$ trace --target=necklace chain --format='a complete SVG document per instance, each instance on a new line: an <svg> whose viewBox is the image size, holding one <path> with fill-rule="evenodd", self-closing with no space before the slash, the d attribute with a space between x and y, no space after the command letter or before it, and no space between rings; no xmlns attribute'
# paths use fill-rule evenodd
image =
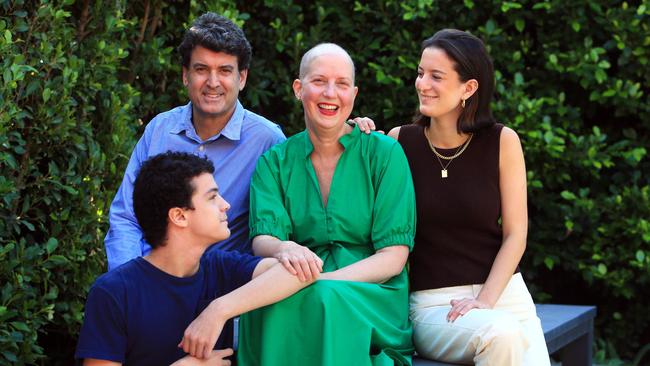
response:
<svg viewBox="0 0 650 366"><path fill-rule="evenodd" d="M445 156L439 153L433 145L430 140L428 136L428 128L423 132L425 132L425 136L429 145L431 149L438 158L446 160L452 160L456 158L462 154L468 146L471 141L473 137L473 134L470 134L468 139L460 146L457 148L456 153L455 153L451 156Z"/></svg>
<svg viewBox="0 0 650 366"><path fill-rule="evenodd" d="M473 135L474 134L470 134L468 139L461 145L457 148L455 153L451 156L445 156L439 153L433 145L430 140L428 136L428 130L429 129L425 128L424 133L429 146L434 153L442 169L441 172L441 178L447 178L448 176L447 168L449 167L453 160L462 154L466 149L469 145L472 139ZM443 164L441 158L448 161L446 165Z"/></svg>

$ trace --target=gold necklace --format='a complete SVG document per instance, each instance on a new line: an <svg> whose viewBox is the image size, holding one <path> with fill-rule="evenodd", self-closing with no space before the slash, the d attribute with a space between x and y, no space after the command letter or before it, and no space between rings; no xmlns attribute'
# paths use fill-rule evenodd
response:
<svg viewBox="0 0 650 366"><path fill-rule="evenodd" d="M430 140L428 136L428 128L425 128L424 131L425 137L431 149L434 153L441 167L441 178L448 178L448 173L447 169L453 160L462 154L466 149L472 140L473 134L470 134L468 139L461 145L457 149L455 153L451 156L445 156L439 153L433 145ZM443 166L441 159L448 160L447 164Z"/></svg>

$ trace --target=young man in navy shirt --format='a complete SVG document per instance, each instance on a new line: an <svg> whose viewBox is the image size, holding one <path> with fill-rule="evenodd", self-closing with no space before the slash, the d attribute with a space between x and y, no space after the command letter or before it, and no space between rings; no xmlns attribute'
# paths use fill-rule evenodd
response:
<svg viewBox="0 0 650 366"><path fill-rule="evenodd" d="M85 318L75 356L84 360L84 365L230 365L230 360L224 359L233 353L226 341L233 336L221 334L227 320L250 310L281 300L309 284L300 281L273 258L263 259L234 251L214 250L202 257L206 249L214 242L227 238L230 234L226 213L230 206L220 195L218 187L213 177L214 167L210 160L186 153L169 152L149 158L142 166L135 181L133 199L135 215L152 250L148 255L136 258L99 277L90 290L85 309Z"/></svg>

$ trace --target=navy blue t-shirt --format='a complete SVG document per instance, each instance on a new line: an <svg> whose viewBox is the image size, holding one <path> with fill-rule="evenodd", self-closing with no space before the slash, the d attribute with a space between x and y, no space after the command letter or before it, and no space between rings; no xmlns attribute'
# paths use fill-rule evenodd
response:
<svg viewBox="0 0 650 366"><path fill-rule="evenodd" d="M80 334L75 357L79 359L90 358L119 362L125 365L168 365L185 356L185 352L178 347L186 328L212 300L226 294L250 281L254 270L261 258L230 251L214 250L202 258L198 272L191 277L181 278L167 274L140 257L132 260L99 277L90 289L85 308L85 318ZM232 335L222 333L214 349L222 349L232 346Z"/></svg>

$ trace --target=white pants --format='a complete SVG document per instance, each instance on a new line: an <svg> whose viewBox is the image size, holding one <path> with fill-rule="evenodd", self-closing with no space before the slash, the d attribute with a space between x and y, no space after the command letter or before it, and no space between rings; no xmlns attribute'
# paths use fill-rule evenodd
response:
<svg viewBox="0 0 650 366"><path fill-rule="evenodd" d="M492 365L496 366L509 365L550 365L548 353L540 322L533 301L520 273L516 273L511 279L493 309L473 309L451 323L445 319L451 308L450 299L476 298L483 285L468 285L413 292L410 296L410 314L414 331L413 339L416 350L421 356L435 360L458 363L474 363L481 366Z"/></svg>

